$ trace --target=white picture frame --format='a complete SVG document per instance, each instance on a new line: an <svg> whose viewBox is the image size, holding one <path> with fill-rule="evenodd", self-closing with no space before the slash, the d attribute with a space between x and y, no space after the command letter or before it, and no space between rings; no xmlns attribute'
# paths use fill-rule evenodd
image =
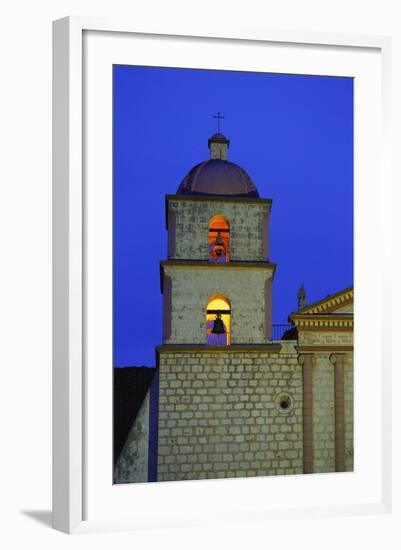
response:
<svg viewBox="0 0 401 550"><path fill-rule="evenodd" d="M147 28L123 22L106 21L80 17L69 17L54 22L53 48L53 281L53 524L55 528L68 533L108 530L141 528L152 520L144 504L142 517L108 517L103 510L93 517L88 517L88 475L97 476L84 459L90 444L91 422L86 401L91 380L88 374L88 309L85 305L88 283L85 272L88 267L91 239L87 237L88 221L86 217L89 209L96 209L85 189L85 156L88 152L84 136L86 74L82 65L88 54L84 38L86 32L106 36L109 44L124 37L144 37L155 42L162 37L174 37L186 42L194 41L211 46L224 43L229 48L236 44L277 44L311 51L316 47L336 48L344 53L362 50L375 52L380 59L381 112L378 122L381 132L378 138L381 149L380 173L381 193L391 194L390 137L391 40L387 37L280 31L264 29L216 29ZM391 365L388 318L382 311L391 300L383 269L374 281L380 289L381 334L377 350L380 360L381 408L380 441L375 441L380 447L380 497L355 503L352 499L341 503L287 507L283 505L265 508L255 500L253 520L263 521L275 517L310 517L324 513L328 515L344 515L388 512L391 508L391 450L390 446L391 406ZM256 485L262 480L233 480L234 485L222 487L221 482L140 485L123 487L124 493L136 491L137 500L168 499L174 494L177 501L190 498L191 492L196 491L198 500L204 499L202 484L209 494L213 491L231 501L238 491L255 491ZM209 518L190 514L186 517L178 510L158 520L160 525L189 525L207 522ZM224 516L235 522L240 516L246 521L251 520L249 511L234 503ZM381 236L387 232L385 206L379 211ZM166 63L159 50L148 52L160 59L160 64ZM389 262L385 249L380 262ZM311 492L319 490L319 480ZM275 480L275 484L284 482L281 478Z"/></svg>

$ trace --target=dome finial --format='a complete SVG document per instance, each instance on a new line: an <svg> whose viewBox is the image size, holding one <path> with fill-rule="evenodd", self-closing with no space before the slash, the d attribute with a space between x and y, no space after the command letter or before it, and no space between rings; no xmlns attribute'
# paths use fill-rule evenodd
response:
<svg viewBox="0 0 401 550"><path fill-rule="evenodd" d="M220 132L220 121L225 118L219 111L217 115L213 115L213 118L217 119L217 128L218 132L213 135L208 141L208 145L210 150L210 158L213 160L227 160L227 154L230 141L222 134Z"/></svg>
<svg viewBox="0 0 401 550"><path fill-rule="evenodd" d="M217 114L218 115L213 115L213 118L217 119L217 123L218 127L217 129L217 133L220 134L220 120L225 118L224 117L219 111Z"/></svg>

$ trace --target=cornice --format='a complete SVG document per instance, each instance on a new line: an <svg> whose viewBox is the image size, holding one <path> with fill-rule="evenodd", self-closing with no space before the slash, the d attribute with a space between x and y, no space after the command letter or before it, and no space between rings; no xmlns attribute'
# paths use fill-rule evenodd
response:
<svg viewBox="0 0 401 550"><path fill-rule="evenodd" d="M282 344L270 343L265 344L262 343L258 344L234 344L226 346L212 346L204 344L168 344L156 346L156 354L171 353L186 353L190 352L209 353L232 353L255 352L271 353L275 354L281 352Z"/></svg>
<svg viewBox="0 0 401 550"><path fill-rule="evenodd" d="M267 199L255 197L239 197L223 195L166 195L165 198L166 202L173 201L177 201L181 202L185 201L204 202L221 202L244 203L259 204L263 204L272 205L272 199Z"/></svg>
<svg viewBox="0 0 401 550"><path fill-rule="evenodd" d="M337 345L305 345L301 346L296 346L296 349L299 354L305 354L322 353L328 353L335 354L342 353L353 352L353 346Z"/></svg>
<svg viewBox="0 0 401 550"><path fill-rule="evenodd" d="M299 315L291 316L291 320L299 332L306 331L353 331L353 316L337 315L335 317L331 315L324 316L322 315L318 316L312 315L305 316Z"/></svg>
<svg viewBox="0 0 401 550"><path fill-rule="evenodd" d="M164 260L160 261L160 267L197 267L205 269L239 269L237 268L246 269L254 269L271 270L275 271L277 264L266 261L232 261L224 263L212 262L205 260L179 259L181 260Z"/></svg>

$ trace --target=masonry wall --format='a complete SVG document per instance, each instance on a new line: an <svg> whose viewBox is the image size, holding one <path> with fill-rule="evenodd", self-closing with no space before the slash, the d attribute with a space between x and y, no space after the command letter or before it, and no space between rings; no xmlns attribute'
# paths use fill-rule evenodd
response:
<svg viewBox="0 0 401 550"><path fill-rule="evenodd" d="M171 278L171 307L170 336L165 343L206 343L206 309L209 298L216 293L224 294L231 302L231 327L232 343L264 343L268 341L266 327L266 319L271 317L265 311L271 311L271 296L266 287L266 280L272 277L272 268L266 267L262 268L216 268L216 266L197 267L171 266L165 265L165 275Z"/></svg>
<svg viewBox="0 0 401 550"><path fill-rule="evenodd" d="M255 203L248 203L238 199L232 202L222 201L205 201L189 200L179 201L169 200L168 215L169 219L174 219L174 224L169 225L169 230L173 228L175 235L175 243L169 247L169 259L192 259L207 260L209 255L208 244L209 223L211 218L216 215L224 215L230 223L230 251L231 261L265 261L268 255L267 236L268 224L267 220L270 208L270 204L265 202Z"/></svg>
<svg viewBox="0 0 401 550"><path fill-rule="evenodd" d="M298 363L294 342L283 342L281 353L269 353L265 351L234 351L180 352L164 351L160 353L158 481L288 474L298 474L303 472L302 414L302 368ZM281 396L290 396L291 404L287 410L282 410L279 404Z"/></svg>
<svg viewBox="0 0 401 550"><path fill-rule="evenodd" d="M312 389L313 399L313 472L336 472L335 452L336 446L335 401L335 364L329 359L334 355L341 355L342 359L341 367L344 371L343 390L343 397L340 397L339 404L344 407L345 471L353 471L354 436L353 431L354 426L353 419L353 351L345 351L344 348L351 348L353 344L353 331L299 331L298 338L300 348L308 346L308 353L313 353L313 385ZM325 351L313 351L313 347L326 348Z"/></svg>

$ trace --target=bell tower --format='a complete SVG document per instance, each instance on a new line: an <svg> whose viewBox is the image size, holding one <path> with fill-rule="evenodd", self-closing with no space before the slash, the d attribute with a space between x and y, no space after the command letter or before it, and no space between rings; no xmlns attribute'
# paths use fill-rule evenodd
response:
<svg viewBox="0 0 401 550"><path fill-rule="evenodd" d="M183 179L176 193L165 198L168 245L167 259L160 262L161 288L163 295L163 343L156 348L157 369L159 380L157 481L298 473L302 472L302 413L301 406L302 379L294 342L272 341L272 283L276 267L269 259L269 222L272 200L261 198L248 172L228 159L229 140L219 131L208 140L210 158L194 166ZM286 440L291 431L291 442Z"/></svg>
<svg viewBox="0 0 401 550"><path fill-rule="evenodd" d="M174 195L166 195L166 225L168 233L168 259L161 262L161 282L163 297L163 343L167 345L208 345L267 344L271 339L272 283L275 267L269 260L268 226L272 200L260 198L257 190L247 172L239 166L227 160L227 152L230 141L220 133L209 138L210 159L197 165L189 171ZM222 319L227 337L212 337L217 318L220 332ZM221 307L214 305L217 296Z"/></svg>

